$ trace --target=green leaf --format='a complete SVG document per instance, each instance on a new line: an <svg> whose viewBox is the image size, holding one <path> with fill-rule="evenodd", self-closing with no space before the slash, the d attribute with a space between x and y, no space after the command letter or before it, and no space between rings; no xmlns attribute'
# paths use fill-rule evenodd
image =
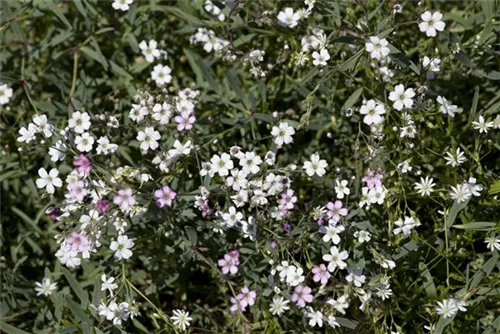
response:
<svg viewBox="0 0 500 334"><path fill-rule="evenodd" d="M422 262L420 263L419 264L419 270L422 271L422 275L425 279L426 281L424 287L428 297L435 298L437 297L436 287L435 286L433 278L426 264Z"/></svg>
<svg viewBox="0 0 500 334"><path fill-rule="evenodd" d="M449 318L444 318L444 316L441 316L440 319L439 319L435 329L434 334L442 334L445 327L449 325L453 320L455 317L455 315Z"/></svg>
<svg viewBox="0 0 500 334"><path fill-rule="evenodd" d="M179 8L171 6L164 6L163 9L168 12L170 12L181 19L182 19L188 22L189 24L197 26L206 26L207 24L206 23L208 22L205 22L192 15L185 12Z"/></svg>
<svg viewBox="0 0 500 334"><path fill-rule="evenodd" d="M187 234L189 240L192 245L196 245L198 239L196 230L192 227L187 225L185 226L185 230Z"/></svg>
<svg viewBox="0 0 500 334"><path fill-rule="evenodd" d="M47 1L46 3L45 1L45 6L53 12L71 31L73 28L70 23L66 18L60 9L51 1Z"/></svg>
<svg viewBox="0 0 500 334"><path fill-rule="evenodd" d="M354 329L357 327L358 323L358 322L346 318L340 317L336 317L337 322L342 326L345 327L352 329Z"/></svg>
<svg viewBox="0 0 500 334"><path fill-rule="evenodd" d="M69 271L69 270L64 267L63 266L62 271L63 273L71 287L74 292L80 300L82 304L83 307L86 308L88 303L88 296L87 292L83 289L79 283L75 278Z"/></svg>
<svg viewBox="0 0 500 334"><path fill-rule="evenodd" d="M488 191L488 193L492 195L495 194L500 193L500 180L497 180L491 185Z"/></svg>
<svg viewBox="0 0 500 334"><path fill-rule="evenodd" d="M77 8L78 11L86 18L87 18L87 14L85 9L82 3L82 0L73 0L73 2Z"/></svg>
<svg viewBox="0 0 500 334"><path fill-rule="evenodd" d="M66 302L68 306L71 311L75 316L79 322L87 324L91 323L90 319L81 307L80 305L79 305L73 300L68 296L66 298Z"/></svg>
<svg viewBox="0 0 500 334"><path fill-rule="evenodd" d="M355 54L345 62L337 67L338 70L341 71L349 71L355 68L356 65L359 59L364 52L364 49L362 49Z"/></svg>
<svg viewBox="0 0 500 334"><path fill-rule="evenodd" d="M99 52L95 51L88 47L85 46L81 48L81 51L86 55L99 63L107 70L108 68L108 64L106 60L100 51L100 49L99 48Z"/></svg>
<svg viewBox="0 0 500 334"><path fill-rule="evenodd" d="M37 233L41 233L41 229L37 226L36 221L27 216L24 212L19 209L15 207L11 207L11 210L17 215L21 218L28 224L33 227L33 228Z"/></svg>
<svg viewBox="0 0 500 334"><path fill-rule="evenodd" d="M351 107L355 105L361 95L363 91L363 87L359 88L353 93L351 95L346 101L342 107L342 111L346 110L346 109Z"/></svg>
<svg viewBox="0 0 500 334"><path fill-rule="evenodd" d="M419 242L415 240L412 240L410 241L401 247L399 253L393 255L393 259L396 260L398 260L404 257L410 253L412 251L416 250L419 246Z"/></svg>
<svg viewBox="0 0 500 334"><path fill-rule="evenodd" d="M470 223L461 225L454 225L453 228L468 230L473 230L488 231L495 230L496 224L497 223L491 222L474 222Z"/></svg>
<svg viewBox="0 0 500 334"><path fill-rule="evenodd" d="M454 223L459 212L464 209L467 205L469 201L468 199L467 201L460 203L456 201L455 201L450 210L448 215L445 216L445 224L444 228L448 228L449 230Z"/></svg>
<svg viewBox="0 0 500 334"><path fill-rule="evenodd" d="M476 70L475 69L474 73L479 75L479 76L487 78L491 80L500 80L500 72L495 70L487 71L480 69Z"/></svg>
<svg viewBox="0 0 500 334"><path fill-rule="evenodd" d="M30 334L30 333L12 326L2 321L0 321L0 330L1 330L8 334Z"/></svg>

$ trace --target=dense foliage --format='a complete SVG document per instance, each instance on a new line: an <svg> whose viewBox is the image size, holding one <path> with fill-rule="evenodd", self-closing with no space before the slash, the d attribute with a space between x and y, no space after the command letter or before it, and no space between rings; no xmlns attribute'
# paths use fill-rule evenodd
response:
<svg viewBox="0 0 500 334"><path fill-rule="evenodd" d="M179 1L131 0L1 1L0 91L1 137L1 274L0 329L7 333L357 333L498 333L500 329L500 199L500 1L289 1L201 0Z"/></svg>

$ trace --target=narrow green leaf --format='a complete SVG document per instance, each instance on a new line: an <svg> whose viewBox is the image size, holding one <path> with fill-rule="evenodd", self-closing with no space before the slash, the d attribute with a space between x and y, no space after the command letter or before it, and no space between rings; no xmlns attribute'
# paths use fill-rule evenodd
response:
<svg viewBox="0 0 500 334"><path fill-rule="evenodd" d="M460 203L456 201L455 201L450 210L448 215L446 215L445 220L445 228L451 228L451 227L454 223L459 212L464 209L467 205L469 201L468 199L467 201Z"/></svg>
<svg viewBox="0 0 500 334"><path fill-rule="evenodd" d="M466 230L473 230L488 231L495 230L496 224L497 223L491 222L473 222L471 223L459 225L454 225L453 228L461 229Z"/></svg>
<svg viewBox="0 0 500 334"><path fill-rule="evenodd" d="M75 278L69 271L69 270L64 267L63 266L62 271L63 273L71 287L74 292L80 300L84 308L87 306L88 302L88 295L86 291L81 287L79 283Z"/></svg>
<svg viewBox="0 0 500 334"><path fill-rule="evenodd" d="M355 105L355 104L359 99L363 91L363 87L359 88L351 94L351 96L347 99L342 107L342 111Z"/></svg>
<svg viewBox="0 0 500 334"><path fill-rule="evenodd" d="M44 3L46 7L52 11L68 28L68 29L72 30L73 28L70 23L66 18L60 9L51 1L48 1Z"/></svg>
<svg viewBox="0 0 500 334"><path fill-rule="evenodd" d="M90 324L90 319L87 315L77 303L67 296L66 301L67 304L72 313L73 313L79 322L87 324Z"/></svg>
<svg viewBox="0 0 500 334"><path fill-rule="evenodd" d="M30 334L30 333L12 326L2 321L0 321L0 330L1 330L8 334Z"/></svg>

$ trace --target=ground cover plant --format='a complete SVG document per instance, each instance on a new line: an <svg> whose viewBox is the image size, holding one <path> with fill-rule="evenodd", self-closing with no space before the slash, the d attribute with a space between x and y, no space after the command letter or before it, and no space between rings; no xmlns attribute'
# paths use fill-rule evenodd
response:
<svg viewBox="0 0 500 334"><path fill-rule="evenodd" d="M498 1L232 1L76 0L72 1L10 0L0 3L1 218L1 274L0 329L7 334L36 333L500 333L500 153L500 5Z"/></svg>

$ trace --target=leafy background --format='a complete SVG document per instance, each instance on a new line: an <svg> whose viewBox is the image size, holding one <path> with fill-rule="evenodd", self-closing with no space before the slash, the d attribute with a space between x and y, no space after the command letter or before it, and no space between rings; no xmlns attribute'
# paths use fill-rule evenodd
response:
<svg viewBox="0 0 500 334"><path fill-rule="evenodd" d="M396 298L393 307L379 310L372 318L384 322L390 317L411 330L421 332L432 305L423 303L435 300L451 288L466 285L478 302L445 329L450 333L494 333L500 331L498 254L484 258L483 226L458 230L449 227L474 222L496 222L500 220L499 205L500 135L494 133L484 142L470 135L470 125L478 114L495 116L500 108L499 1L464 2L446 1L424 1L425 5L445 13L447 32L434 39L422 39L416 32L417 9L414 1L402 2L404 11L395 23L391 14L392 1L318 2L313 26L324 29L330 40L332 58L327 69L295 67L283 45L289 43L291 50L299 48L296 30L280 28L275 21L276 9L292 4L272 1L226 1L227 21L219 22L203 11L203 1L136 1L126 13L114 11L106 1L1 1L0 80L15 89L9 107L1 108L1 206L2 210L0 328L7 333L89 333L120 332L94 320L88 310L89 302L97 304L100 297L100 273L107 260L85 264L81 270L72 273L62 268L53 255L57 248L54 236L60 227L45 216L45 210L55 204L39 192L34 182L38 168L50 165L43 143L19 150L17 131L37 113L46 113L51 122L62 127L73 110L120 115L125 124L133 127L127 117L132 97L149 83L151 65L140 56L138 44L142 39L157 39L170 56L165 63L173 68L173 87L192 87L202 91L197 129L205 141L219 139L209 147L214 153L235 144L247 148L266 148L273 111L278 111L304 130L295 136L293 149L286 150L280 160L297 162L316 151L329 160L331 168L340 167L350 176L359 177L367 152L359 151L358 116L345 117L345 109L359 105L362 96L384 95L385 87L377 78L362 47L364 37L376 34L390 38L394 60L401 69L396 78L427 85L429 96L443 95L464 109L454 125L438 115L429 116L430 105L420 104L415 118L422 126L414 147L410 148L395 135L385 140L385 145L391 147L378 161L368 161L374 167L402 157L404 152L416 152L413 161L453 184L464 174L472 173L489 186L489 196L477 201L451 207L451 218L444 227L437 209L426 210L427 204L412 194L405 198L424 224L418 239L403 245L388 245L397 258L406 258L392 279ZM161 309L150 307L132 322L130 331L148 333L161 328L160 319L172 309L186 305L197 314L198 326L220 332L235 330L273 333L280 331L277 321L256 313L253 324L238 322L227 311L223 285L211 274L213 264L203 249L212 249L225 241L216 236L197 234L197 215L188 209L179 212L175 224L187 225L173 240L163 237L168 225L137 222L144 240L135 262L126 264L127 277L137 288L127 285L132 296L148 298ZM199 27L207 27L231 41L231 46L239 56L257 48L266 50L266 57L273 65L265 79L254 79L241 61L231 65L189 44L189 37ZM457 146L467 149L480 167L460 173L444 167L428 149L438 153ZM432 81L427 79L418 62L423 51L441 54L446 71ZM45 275L52 275L64 293L53 295L51 302L36 297L32 286ZM352 313L346 332L371 333L377 328L360 313ZM174 181L187 192L196 188L196 168L187 164ZM132 165L140 159L140 152L132 148L120 148L114 162L124 161ZM286 242L305 251L312 246L297 230ZM264 261L256 257L251 270L260 284ZM304 186L300 197L312 197L312 188ZM444 246L444 229L450 232L449 248ZM462 50L454 54L450 51L456 42ZM118 134L132 140L134 131ZM159 217L152 221L161 222L171 217ZM249 257L255 253L249 246L246 251ZM400 181L399 186L410 185L411 181ZM445 261L453 267L447 272ZM333 188L331 179L325 189ZM72 168L62 165L60 171Z"/></svg>

